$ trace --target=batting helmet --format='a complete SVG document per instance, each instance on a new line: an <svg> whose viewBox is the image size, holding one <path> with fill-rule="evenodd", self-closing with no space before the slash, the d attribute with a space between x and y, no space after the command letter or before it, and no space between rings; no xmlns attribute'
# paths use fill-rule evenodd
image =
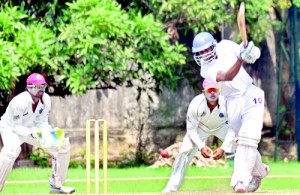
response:
<svg viewBox="0 0 300 195"><path fill-rule="evenodd" d="M197 64L200 66L204 64L208 63L216 59L216 43L217 43L213 36L210 33L206 32L202 32L198 34L194 37L192 51L194 54L194 58Z"/></svg>

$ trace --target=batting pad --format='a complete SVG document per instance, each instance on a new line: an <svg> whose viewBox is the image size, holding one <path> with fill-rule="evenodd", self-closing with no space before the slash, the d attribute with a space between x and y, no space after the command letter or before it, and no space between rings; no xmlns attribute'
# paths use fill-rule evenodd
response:
<svg viewBox="0 0 300 195"><path fill-rule="evenodd" d="M257 149L254 147L239 144L237 148L234 160L234 172L232 176L231 183L232 187L236 185L240 180L246 188L249 184L251 175L256 162L257 154Z"/></svg>
<svg viewBox="0 0 300 195"><path fill-rule="evenodd" d="M0 192L1 192L3 188L8 175L12 169L14 164L14 162L20 153L21 152L21 148L19 147L15 149L4 146L2 149L0 156Z"/></svg>
<svg viewBox="0 0 300 195"><path fill-rule="evenodd" d="M257 150L256 152L256 159L254 168L252 172L252 175L255 176L262 178L264 178L268 173L266 169L266 165L263 163L262 162L261 156L259 152Z"/></svg>
<svg viewBox="0 0 300 195"><path fill-rule="evenodd" d="M70 145L69 138L66 138L65 141L64 146L60 147L60 148L57 154L52 155L52 175L49 181L53 186L57 187L61 187L62 185L65 181L68 169L70 158Z"/></svg>

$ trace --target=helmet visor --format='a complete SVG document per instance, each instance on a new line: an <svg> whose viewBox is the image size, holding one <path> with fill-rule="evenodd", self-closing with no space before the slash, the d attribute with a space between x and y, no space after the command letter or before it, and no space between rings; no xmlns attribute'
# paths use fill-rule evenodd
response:
<svg viewBox="0 0 300 195"><path fill-rule="evenodd" d="M198 52L194 53L194 58L197 64L200 66L204 64L209 63L215 59L216 59L216 49L215 45L212 45L206 49L203 50Z"/></svg>

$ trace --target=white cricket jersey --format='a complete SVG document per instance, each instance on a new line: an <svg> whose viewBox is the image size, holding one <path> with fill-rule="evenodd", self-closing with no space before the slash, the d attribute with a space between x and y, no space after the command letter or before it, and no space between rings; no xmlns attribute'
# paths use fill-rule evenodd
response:
<svg viewBox="0 0 300 195"><path fill-rule="evenodd" d="M23 136L27 136L32 133L30 128L35 127L39 128L44 127L49 127L48 121L48 117L50 110L51 106L51 102L49 94L44 93L42 100L39 101L37 106L35 112L33 112L32 107L33 101L31 95L26 91L14 97L10 102L4 114L1 118L0 125L1 128L0 131L5 131L9 130L14 132L19 135Z"/></svg>
<svg viewBox="0 0 300 195"><path fill-rule="evenodd" d="M212 113L207 105L207 101L204 94L200 94L193 99L190 104L188 110L186 122L187 129L187 133L192 141L201 149L204 145L198 134L201 130L212 135L216 135L216 133L220 134L219 131L220 130L228 132L232 132L233 131L227 120L227 113L225 107L225 102L223 97L219 95L219 105L215 107ZM231 138L227 140L225 137L226 133L223 133L224 137L219 138L223 141L224 149L228 146L232 140Z"/></svg>
<svg viewBox="0 0 300 195"><path fill-rule="evenodd" d="M212 81L216 82L217 72L220 71L227 71L234 65L237 60L236 56L240 55L240 46L234 42L229 40L223 40L216 45L216 51L218 59L213 61L212 63L205 64L201 66L200 73L202 77ZM234 97L243 95L246 91L248 87L252 85L253 80L242 66L239 71L232 81L228 81L218 82L218 85L220 90L220 94L226 97Z"/></svg>

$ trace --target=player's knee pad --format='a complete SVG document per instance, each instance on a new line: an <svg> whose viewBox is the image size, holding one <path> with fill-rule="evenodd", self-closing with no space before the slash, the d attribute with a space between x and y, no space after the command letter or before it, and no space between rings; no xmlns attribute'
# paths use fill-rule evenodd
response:
<svg viewBox="0 0 300 195"><path fill-rule="evenodd" d="M66 153L70 152L71 145L70 144L69 137L67 137L64 142L64 145L60 147L58 152L61 153Z"/></svg>
<svg viewBox="0 0 300 195"><path fill-rule="evenodd" d="M21 147L20 146L16 147L6 146L6 145L2 148L1 153L1 157L4 157L13 161L15 161L15 160L19 155L21 151Z"/></svg>
<svg viewBox="0 0 300 195"><path fill-rule="evenodd" d="M186 134L183 140L179 150L180 153L189 151L193 149L194 145L188 135L189 134Z"/></svg>
<svg viewBox="0 0 300 195"><path fill-rule="evenodd" d="M256 157L257 151L256 147L245 145L238 144L234 160L234 173L232 177L231 184L231 186L235 186L238 181L242 181L244 186L248 186L248 185L250 181L251 174L254 168L256 161L257 155Z"/></svg>
<svg viewBox="0 0 300 195"><path fill-rule="evenodd" d="M182 161L186 161L188 158L188 152L183 152L178 154L178 158L182 160Z"/></svg>
<svg viewBox="0 0 300 195"><path fill-rule="evenodd" d="M255 164L257 157L257 150L256 148L251 146L238 144L238 145L235 156L234 162L235 166L240 167L245 167L250 170L252 171L253 168ZM247 167L248 166L250 167Z"/></svg>
<svg viewBox="0 0 300 195"><path fill-rule="evenodd" d="M260 141L260 138L252 138L240 136L238 136L238 145L243 145L257 148Z"/></svg>
<svg viewBox="0 0 300 195"><path fill-rule="evenodd" d="M21 151L21 150L20 146L16 147L4 146L1 151L0 158L0 192L1 192L4 186L5 180L6 182L7 177L11 170L14 164L15 159L18 157Z"/></svg>
<svg viewBox="0 0 300 195"><path fill-rule="evenodd" d="M187 162L188 164L188 154L185 152L181 152L183 153L179 153L176 157L174 163L175 166L172 168L177 167L184 167L185 169Z"/></svg>

